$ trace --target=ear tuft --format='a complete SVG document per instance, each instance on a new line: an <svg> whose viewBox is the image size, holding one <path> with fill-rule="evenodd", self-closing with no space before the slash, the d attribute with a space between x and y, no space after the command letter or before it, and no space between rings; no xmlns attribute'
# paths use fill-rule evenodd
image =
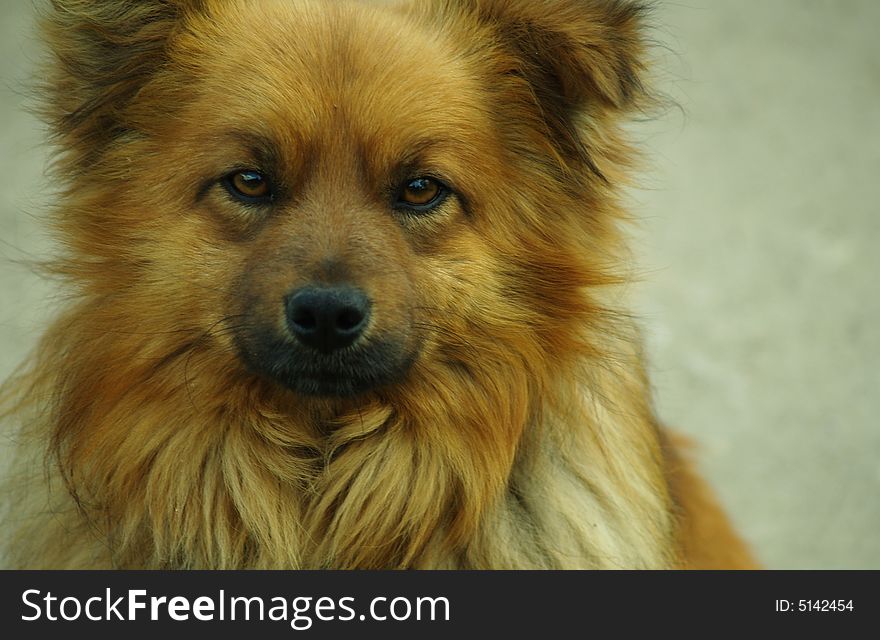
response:
<svg viewBox="0 0 880 640"><path fill-rule="evenodd" d="M43 87L43 114L65 148L82 162L94 156L126 131L127 126L122 113L135 95L164 63L166 47L182 12L195 5L193 0L53 0L41 20L42 34L50 53L49 65Z"/></svg>
<svg viewBox="0 0 880 640"><path fill-rule="evenodd" d="M628 149L615 124L616 116L652 103L643 84L646 49L644 34L648 6L633 0L440 0L426 5L440 10L429 14L440 22L459 30L459 35L472 45L468 51L478 72L484 77L494 102L502 107L498 113L507 142L516 155L545 159L550 170L569 177L581 174L580 167L606 183L628 163ZM595 133L601 128L602 135L586 135L585 124Z"/></svg>
<svg viewBox="0 0 880 640"><path fill-rule="evenodd" d="M645 5L627 0L469 0L468 4L482 22L490 25L495 29L502 44L510 48L521 61L521 71L530 82L538 95L561 101L563 107L576 109L596 105L618 109L632 108L643 92L642 86L644 46L642 31L646 9Z"/></svg>

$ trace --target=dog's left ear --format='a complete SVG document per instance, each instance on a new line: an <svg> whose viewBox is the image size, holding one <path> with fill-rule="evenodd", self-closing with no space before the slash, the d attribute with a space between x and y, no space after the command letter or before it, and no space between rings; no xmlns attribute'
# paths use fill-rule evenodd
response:
<svg viewBox="0 0 880 640"><path fill-rule="evenodd" d="M556 108L575 109L596 105L616 109L631 108L643 94L642 86L644 46L642 31L646 6L630 0L459 0L457 6L496 33L496 42L512 55L517 67L515 71L526 78L539 101L553 103L545 105Z"/></svg>

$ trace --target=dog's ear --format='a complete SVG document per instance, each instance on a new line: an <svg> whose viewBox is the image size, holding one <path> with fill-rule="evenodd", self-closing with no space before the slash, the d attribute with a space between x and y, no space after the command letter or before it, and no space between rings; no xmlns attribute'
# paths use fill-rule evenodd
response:
<svg viewBox="0 0 880 640"><path fill-rule="evenodd" d="M499 43L513 54L518 64L516 70L528 80L537 98L555 108L576 109L593 105L622 109L633 106L643 93L642 81L644 48L643 27L646 5L630 0L462 0L465 7L482 23L494 29Z"/></svg>
<svg viewBox="0 0 880 640"><path fill-rule="evenodd" d="M516 155L533 157L536 150L544 149L553 167L564 167L572 160L583 163L591 173L607 183L612 165L625 164L626 153L622 139L615 136L610 119L626 111L651 105L643 82L646 49L644 36L646 5L633 0L441 0L432 7L440 7L440 24L457 30L459 38L469 43L468 53L476 73L484 78L509 145ZM587 135L584 126L605 130L602 135Z"/></svg>
<svg viewBox="0 0 880 640"><path fill-rule="evenodd" d="M49 51L48 69L43 80L44 115L67 149L79 151L81 158L96 153L124 132L127 126L121 114L132 99L164 63L167 44L183 13L197 6L197 0L52 0L42 17L41 26Z"/></svg>

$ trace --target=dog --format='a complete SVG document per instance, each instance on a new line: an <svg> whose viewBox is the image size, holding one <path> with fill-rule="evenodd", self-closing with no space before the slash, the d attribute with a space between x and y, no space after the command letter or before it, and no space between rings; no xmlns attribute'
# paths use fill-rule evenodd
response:
<svg viewBox="0 0 880 640"><path fill-rule="evenodd" d="M53 0L40 23L51 57L43 82L43 110L58 148L54 171L62 188L51 219L63 251L50 266L69 298L25 369L5 386L5 412L17 425L7 565L27 568L588 569L750 568L755 563L678 441L655 417L638 329L621 300L628 272L620 191L632 172L634 154L620 126L647 103L646 7L628 0L406 0L387 2L307 0Z"/></svg>

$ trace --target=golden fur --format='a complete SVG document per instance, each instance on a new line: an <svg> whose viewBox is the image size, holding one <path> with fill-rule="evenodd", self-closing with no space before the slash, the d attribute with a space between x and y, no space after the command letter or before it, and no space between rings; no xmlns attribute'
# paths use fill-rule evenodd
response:
<svg viewBox="0 0 880 640"><path fill-rule="evenodd" d="M6 387L10 412L22 424L8 561L12 566L82 568L664 568L678 566L746 566L751 562L705 490L668 442L653 415L637 329L621 307L627 260L617 225L624 216L617 196L632 156L617 124L643 100L643 7L615 0L414 0L397 3L306 0L56 0L42 23L52 55L44 109L61 148L56 171L64 187L53 220L66 252L53 266L73 300L47 333L27 371ZM383 335L414 357L405 375L363 393L320 396L296 393L243 363L249 331L277 322L274 301L292 286L344 273L373 295L377 314L369 339ZM454 183L455 195L432 215L404 216L391 212L381 190L403 166L440 173ZM269 164L290 196L259 216L231 201L215 184L224 170Z"/></svg>

